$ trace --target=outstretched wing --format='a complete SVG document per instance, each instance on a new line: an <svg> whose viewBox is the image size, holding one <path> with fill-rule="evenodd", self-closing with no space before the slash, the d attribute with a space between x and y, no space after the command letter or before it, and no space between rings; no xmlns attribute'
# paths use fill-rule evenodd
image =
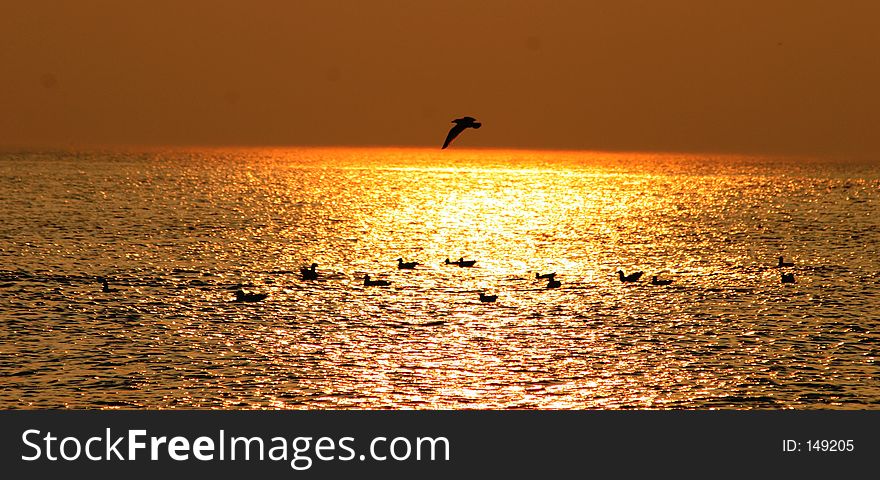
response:
<svg viewBox="0 0 880 480"><path fill-rule="evenodd" d="M467 128L461 124L456 124L449 131L447 136L441 149L445 149L461 132Z"/></svg>

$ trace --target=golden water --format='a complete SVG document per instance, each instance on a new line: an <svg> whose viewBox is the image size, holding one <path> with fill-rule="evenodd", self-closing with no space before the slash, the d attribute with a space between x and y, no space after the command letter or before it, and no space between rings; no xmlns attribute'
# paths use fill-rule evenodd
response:
<svg viewBox="0 0 880 480"><path fill-rule="evenodd" d="M880 404L878 370L880 302L880 164L808 159L694 155L480 150L364 149L203 150L0 154L0 408L877 408ZM231 303L237 287L270 295L259 303ZM318 262L319 281L302 281L299 267ZM646 272L637 284L620 283L617 270ZM556 271L561 288L549 289L534 274ZM363 287L363 275L392 281L391 287ZM474 269L445 265L443 259L477 259ZM396 269L398 258L423 263L412 271ZM674 280L671 286L650 286L651 275ZM97 277L106 276L116 292L102 293ZM796 284L780 284L781 271L796 273ZM479 291L499 295L496 303L480 303ZM780 254L796 266L775 268Z"/></svg>

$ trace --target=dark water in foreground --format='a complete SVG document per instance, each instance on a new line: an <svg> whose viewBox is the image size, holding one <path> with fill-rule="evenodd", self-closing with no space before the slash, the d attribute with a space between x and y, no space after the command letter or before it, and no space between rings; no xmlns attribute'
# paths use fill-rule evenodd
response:
<svg viewBox="0 0 880 480"><path fill-rule="evenodd" d="M16 154L0 154L0 408L774 408L880 409L880 165L796 159L473 150L302 149L293 150ZM260 303L230 303L238 287L270 295ZM322 276L318 281L302 281L298 267L315 261ZM562 287L548 290L534 274L555 271ZM446 257L478 259L475 269L442 265ZM622 284L616 270L646 272L638 284ZM363 274L392 281L391 287L363 287ZM422 262L415 271L397 270L397 257ZM104 294L95 277L106 276L117 291ZM480 291L499 295L494 305L478 302ZM649 285L652 274L675 281L669 286ZM797 284L780 284L781 271L795 273ZM775 268L779 254L796 266Z"/></svg>

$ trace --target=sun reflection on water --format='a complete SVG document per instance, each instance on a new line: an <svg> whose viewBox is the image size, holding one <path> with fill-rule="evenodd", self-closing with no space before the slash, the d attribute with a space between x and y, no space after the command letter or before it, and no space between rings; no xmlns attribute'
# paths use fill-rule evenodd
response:
<svg viewBox="0 0 880 480"><path fill-rule="evenodd" d="M858 408L876 404L880 391L875 379L880 265L865 247L880 241L880 171L876 168L768 158L455 149L445 151L402 149L300 149L158 152L132 157L107 154L70 158L17 159L0 163L0 181L9 193L0 203L10 217L0 233L0 284L18 294L0 300L9 328L4 351L14 362L0 365L3 404L14 407L307 408ZM796 261L797 284L782 285L773 263L779 254ZM236 288L270 294L264 302L248 304L230 302ZM110 297L93 286L95 275L110 276L121 291ZM637 284L620 283L617 270L646 272ZM299 267L318 262L319 280L301 280ZM534 275L555 272L562 285L553 289ZM365 274L392 282L389 287L365 287ZM444 264L444 258L477 260L473 268ZM397 258L420 263L414 271L397 269ZM649 285L652 274L674 281L668 286ZM499 295L496 303L481 303L479 292Z"/></svg>

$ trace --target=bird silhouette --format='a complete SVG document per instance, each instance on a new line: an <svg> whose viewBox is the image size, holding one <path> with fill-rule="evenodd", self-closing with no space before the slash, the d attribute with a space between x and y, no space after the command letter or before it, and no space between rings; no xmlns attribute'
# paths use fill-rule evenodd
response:
<svg viewBox="0 0 880 480"><path fill-rule="evenodd" d="M117 292L118 290L119 289L111 288L109 285L108 281L103 277L98 277L97 279L101 284L102 282L102 292L105 293Z"/></svg>
<svg viewBox="0 0 880 480"><path fill-rule="evenodd" d="M473 267L477 261L475 260L469 260L465 261L462 256L459 260L455 261L450 261L448 258L443 262L448 265L457 265L460 267Z"/></svg>
<svg viewBox="0 0 880 480"><path fill-rule="evenodd" d="M319 277L316 271L317 263L313 263L310 267L302 267L300 270L303 280L315 280Z"/></svg>
<svg viewBox="0 0 880 480"><path fill-rule="evenodd" d="M657 285L662 286L671 284L674 280L658 280L658 278L656 275L652 276L651 284L653 285Z"/></svg>
<svg viewBox="0 0 880 480"><path fill-rule="evenodd" d="M795 263L791 262L784 262L784 258L785 257L782 256L778 257L778 263L777 267L793 267Z"/></svg>
<svg viewBox="0 0 880 480"><path fill-rule="evenodd" d="M550 289L553 288L557 288L561 286L561 282L553 278L549 278L548 281L546 288Z"/></svg>
<svg viewBox="0 0 880 480"><path fill-rule="evenodd" d="M467 261L462 257L455 263L457 263L459 267L472 267L476 264L476 260L467 260Z"/></svg>
<svg viewBox="0 0 880 480"><path fill-rule="evenodd" d="M463 131L468 128L472 128L477 129L481 127L481 123L476 121L476 119L472 117L467 116L465 117L459 118L452 121L455 125L449 131L441 149L447 148L452 141Z"/></svg>
<svg viewBox="0 0 880 480"><path fill-rule="evenodd" d="M236 298L233 302L255 302L260 301L267 298L268 294L264 293L254 293L246 292L241 289L239 289L235 292Z"/></svg>
<svg viewBox="0 0 880 480"><path fill-rule="evenodd" d="M372 280L370 279L370 275L365 275L364 278L364 286L388 286L392 283L391 282L384 280Z"/></svg>
<svg viewBox="0 0 880 480"><path fill-rule="evenodd" d="M619 270L618 272L620 281L623 282L637 282L641 276L642 276L643 272L634 272L629 275L625 275L623 271Z"/></svg>
<svg viewBox="0 0 880 480"><path fill-rule="evenodd" d="M781 276L781 283L796 283L794 273L783 273Z"/></svg>
<svg viewBox="0 0 880 480"><path fill-rule="evenodd" d="M480 291L479 295L480 301L484 303L491 303L496 301L497 299L497 295L487 295Z"/></svg>
<svg viewBox="0 0 880 480"><path fill-rule="evenodd" d="M398 268L401 269L413 269L420 263L416 262L403 262L403 258L399 258L398 261Z"/></svg>

